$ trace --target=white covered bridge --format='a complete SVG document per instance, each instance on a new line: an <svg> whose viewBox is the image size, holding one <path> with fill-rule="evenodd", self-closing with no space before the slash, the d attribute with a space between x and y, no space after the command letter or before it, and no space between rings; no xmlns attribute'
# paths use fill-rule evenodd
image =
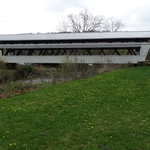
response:
<svg viewBox="0 0 150 150"><path fill-rule="evenodd" d="M7 63L22 63L20 64L29 63L49 63L56 64L63 63L69 60L70 61L76 63L85 63L89 64L100 63L116 63L122 64L131 63L135 64L141 61L145 61L148 55L150 48L150 32L93 32L91 33L61 33L39 34L29 34L7 35L0 35L0 58Z"/></svg>

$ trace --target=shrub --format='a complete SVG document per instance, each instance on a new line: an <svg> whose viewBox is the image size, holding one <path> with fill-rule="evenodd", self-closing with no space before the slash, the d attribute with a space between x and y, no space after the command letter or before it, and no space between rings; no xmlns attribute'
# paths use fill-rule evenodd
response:
<svg viewBox="0 0 150 150"><path fill-rule="evenodd" d="M67 62L60 64L59 68L58 68L57 72L55 72L53 79L55 84L56 83L59 81L66 81L74 79L83 78L88 77L92 75L97 74L99 69L100 65L93 65L91 66L87 64L80 64L74 63L67 61Z"/></svg>
<svg viewBox="0 0 150 150"><path fill-rule="evenodd" d="M5 83L13 80L14 78L14 76L13 71L9 70L1 70L0 75L0 83Z"/></svg>
<svg viewBox="0 0 150 150"><path fill-rule="evenodd" d="M3 60L2 61L0 57L0 69L3 69L5 66L5 64Z"/></svg>
<svg viewBox="0 0 150 150"><path fill-rule="evenodd" d="M18 68L16 70L16 76L17 78L26 79L35 75L33 74L36 74L36 69L31 65L22 65L18 66Z"/></svg>

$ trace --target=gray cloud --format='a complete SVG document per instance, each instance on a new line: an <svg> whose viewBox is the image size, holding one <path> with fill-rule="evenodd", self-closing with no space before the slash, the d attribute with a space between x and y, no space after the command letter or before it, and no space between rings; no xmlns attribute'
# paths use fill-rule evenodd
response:
<svg viewBox="0 0 150 150"><path fill-rule="evenodd" d="M0 10L0 34L7 33L20 33L31 32L35 33L40 32L51 32L56 31L56 27L59 23L63 17L67 17L68 14L73 13L78 13L82 10L87 9L95 15L103 15L109 17L120 18L127 26L125 30L150 30L150 17L149 12L150 4L150 0L112 0L71 0L20 0L0 0L1 9Z"/></svg>
<svg viewBox="0 0 150 150"><path fill-rule="evenodd" d="M143 4L142 6L142 4L137 7L136 7L129 9L127 14L128 14L125 18L127 22L128 29L131 30L142 30L142 31L146 30L150 30L150 16L149 14L150 2L146 4Z"/></svg>
<svg viewBox="0 0 150 150"><path fill-rule="evenodd" d="M49 0L51 1L48 1L46 6L45 7L44 11L51 13L51 12L55 14L61 14L65 12L67 12L68 9L73 7L77 7L81 8L85 7L84 3L83 3L79 0L72 0L74 1L68 0L56 0L58 1L54 0Z"/></svg>

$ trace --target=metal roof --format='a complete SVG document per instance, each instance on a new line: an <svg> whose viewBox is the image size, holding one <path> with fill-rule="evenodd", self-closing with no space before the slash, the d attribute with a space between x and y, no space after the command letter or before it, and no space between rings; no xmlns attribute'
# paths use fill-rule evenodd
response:
<svg viewBox="0 0 150 150"><path fill-rule="evenodd" d="M150 31L135 31L131 32L127 31L129 32L98 32L80 33L57 33L39 34L12 34L0 35L0 41L26 41L43 40L86 40L103 39L124 39L145 38L149 38L150 40Z"/></svg>

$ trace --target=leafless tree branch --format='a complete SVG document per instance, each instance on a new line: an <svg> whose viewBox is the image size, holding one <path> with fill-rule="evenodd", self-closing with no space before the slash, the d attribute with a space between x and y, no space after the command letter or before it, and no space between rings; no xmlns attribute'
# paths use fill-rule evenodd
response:
<svg viewBox="0 0 150 150"><path fill-rule="evenodd" d="M86 9L77 14L69 14L67 18L67 21L62 21L57 28L58 31L61 32L89 32L106 31L118 31L125 27L125 25L122 21L118 19L114 19L113 17L109 18L108 19L103 16L93 16L93 14Z"/></svg>
<svg viewBox="0 0 150 150"><path fill-rule="evenodd" d="M113 32L122 30L125 26L125 24L121 21L123 20L113 18L113 17L109 18L105 21L103 28L103 30L109 32Z"/></svg>

